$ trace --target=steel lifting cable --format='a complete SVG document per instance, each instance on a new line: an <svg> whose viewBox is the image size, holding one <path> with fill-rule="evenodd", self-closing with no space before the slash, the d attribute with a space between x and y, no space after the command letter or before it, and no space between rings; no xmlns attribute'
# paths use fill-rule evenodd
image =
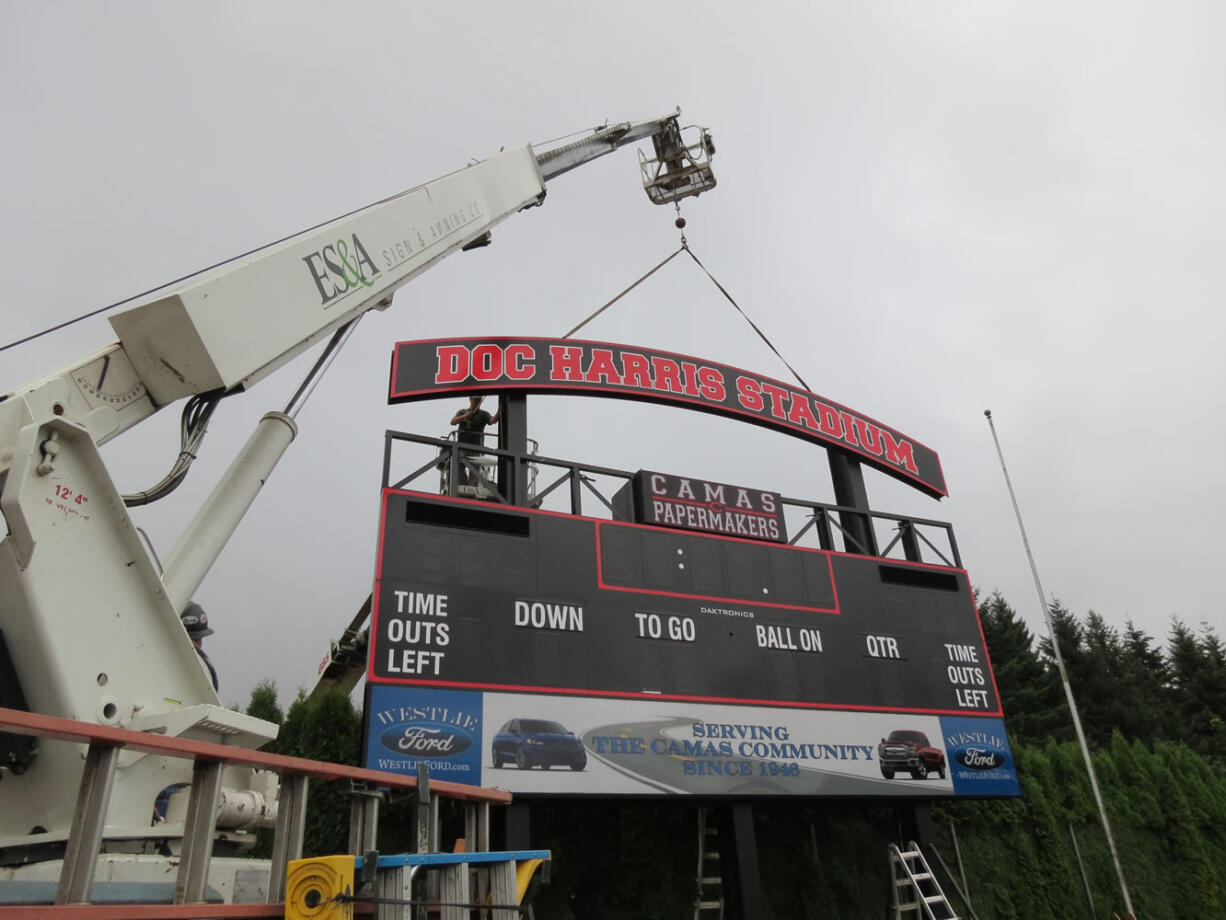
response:
<svg viewBox="0 0 1226 920"><path fill-rule="evenodd" d="M569 338L652 275L682 252L686 252L748 324L793 375L805 390L811 389L803 378L783 356L762 330L748 316L722 284L716 279L690 248L684 233L682 231L680 247L565 334L562 338ZM678 203L676 226L683 231L685 226L685 220L680 215L680 208Z"/></svg>
<svg viewBox="0 0 1226 920"><path fill-rule="evenodd" d="M687 248L683 236L682 246L672 253L630 285L615 296L562 336L562 338L569 338L644 281Z"/></svg>
<svg viewBox="0 0 1226 920"><path fill-rule="evenodd" d="M782 355L772 342L758 326L752 321L718 280L714 277L693 252L683 238L682 247L702 270L717 288L739 313L762 340L777 356L799 382L806 391L811 389L801 376Z"/></svg>

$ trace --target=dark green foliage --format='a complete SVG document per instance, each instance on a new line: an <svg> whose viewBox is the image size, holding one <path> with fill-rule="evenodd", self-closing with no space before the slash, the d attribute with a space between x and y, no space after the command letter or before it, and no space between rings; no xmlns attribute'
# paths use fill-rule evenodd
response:
<svg viewBox="0 0 1226 920"><path fill-rule="evenodd" d="M1214 836L1215 841L1221 832L1226 832L1226 785L1222 781L1222 772L1213 768L1208 761L1198 756L1186 745L1159 742L1155 747L1155 753L1180 781L1195 821L1199 826L1220 832Z"/></svg>
<svg viewBox="0 0 1226 920"><path fill-rule="evenodd" d="M1096 918L1124 913L1122 896L1098 813L1085 817L1086 802L1092 798L1080 751L1075 743L1063 742L1037 748L1018 746L1015 751L1024 797L1014 801L952 802L937 808L938 824L944 833L939 845L951 866L955 865L948 821L954 823L964 861L974 908L981 920L1088 917L1085 888L1088 880ZM1162 743L1154 751L1116 734L1109 749L1095 753L1095 767L1111 819L1113 832L1136 914L1146 920L1224 917L1223 884L1226 879L1226 840L1223 836L1221 810L1226 801L1226 777L1185 745Z"/></svg>
<svg viewBox="0 0 1226 920"><path fill-rule="evenodd" d="M280 725L283 721L284 715L278 703L276 683L268 679L262 679L252 691L251 697L245 711L247 715L262 719Z"/></svg>
<svg viewBox="0 0 1226 920"><path fill-rule="evenodd" d="M1116 820L1134 827L1160 830L1164 825L1166 804L1162 799L1153 781L1154 764L1151 753L1139 742L1130 742L1118 733L1113 739L1109 758L1101 755L1096 759L1096 765L1109 762L1114 768L1113 776L1099 776L1100 784L1108 790L1103 794L1109 806L1109 815Z"/></svg>
<svg viewBox="0 0 1226 920"><path fill-rule="evenodd" d="M275 682L269 679L262 679L252 691L250 699L245 710L246 714L280 725L284 717L277 698L277 691ZM255 831L257 842L251 855L257 858L266 859L271 857L274 834L273 828L260 828ZM277 740L262 745L261 750L276 751Z"/></svg>
<svg viewBox="0 0 1226 920"><path fill-rule="evenodd" d="M862 867L875 863L881 865L887 844L898 836L895 809L867 803L823 802L801 805L773 802L755 805L755 833L759 854L759 873L766 917L841 920L880 915L882 906L889 903L889 876L887 872L864 872Z"/></svg>
<svg viewBox="0 0 1226 920"><path fill-rule="evenodd" d="M1050 609L1052 624L1088 743L1097 749L1109 745L1115 732L1149 746L1160 740L1182 741L1220 766L1226 767L1226 644L1205 624L1197 631L1174 619L1165 654L1148 635L1129 621L1122 634L1092 610L1083 621L1057 602ZM980 605L980 614L1010 737L1015 743L1042 744L1046 739L1075 740L1076 736L1049 635L1035 641L1030 631L1004 599L995 593Z"/></svg>
<svg viewBox="0 0 1226 920"><path fill-rule="evenodd" d="M1079 675L1076 698L1083 721L1083 728L1090 743L1096 747L1110 743L1113 733L1126 730L1134 736L1134 719L1140 701L1137 694L1124 677L1124 647L1117 630L1107 624L1101 615L1090 610L1083 633L1083 654L1084 672Z"/></svg>
<svg viewBox="0 0 1226 920"><path fill-rule="evenodd" d="M1066 856L1067 849L1065 813L1061 803L1061 794L1055 778L1050 757L1055 742L1049 742L1046 752L1040 753L1037 749L1021 748L1017 760L1017 769L1028 814L1028 829L1039 864L1044 867L1044 873L1036 882L1047 905L1073 903L1076 896L1074 872Z"/></svg>
<svg viewBox="0 0 1226 920"><path fill-rule="evenodd" d="M1050 762L1052 781L1052 795L1059 808L1058 816L1060 823L1095 823L1098 819L1097 808L1089 782L1083 754L1078 745L1049 742L1044 749L1044 756Z"/></svg>
<svg viewBox="0 0 1226 920"><path fill-rule="evenodd" d="M602 920L627 917L661 920L691 916L696 884L697 847L696 810L691 806L637 802L623 803L577 801L563 802L544 801L532 805L532 844L552 850L551 884L542 888L534 904L536 916L553 920Z"/></svg>
<svg viewBox="0 0 1226 920"><path fill-rule="evenodd" d="M956 832L966 874L967 885L973 908L983 920L1025 920L1060 917L1050 911L1045 892L1047 867L1040 855L1038 846L1026 823L999 823L994 812L1017 804L1025 818L1026 808L1019 799L1017 803L971 802L951 804L937 811L943 818L938 846L951 870L957 871L951 835ZM946 885L942 874L942 884L949 896L954 897L953 885ZM953 821L954 831L949 830L948 821Z"/></svg>
<svg viewBox="0 0 1226 920"><path fill-rule="evenodd" d="M360 753L361 735L361 715L355 709L346 693L337 689L326 692L309 702L301 691L286 714L275 748L276 753L316 760L346 764L357 764ZM346 852L348 846L349 798L342 783L312 783L309 793L303 856L327 855Z"/></svg>
<svg viewBox="0 0 1226 920"><path fill-rule="evenodd" d="M1034 637L1029 629L1012 608L997 592L979 606L980 617L1010 737L1021 743L1040 743L1052 734L1058 721L1066 719L1066 710L1062 709L1063 696L1057 681L1052 680L1034 647Z"/></svg>
<svg viewBox="0 0 1226 920"><path fill-rule="evenodd" d="M1122 705L1117 728L1126 737L1151 743L1158 739L1171 737L1171 708L1167 690L1169 683L1169 666L1161 651L1153 646L1154 640L1128 620L1121 642L1122 650L1115 678Z"/></svg>
<svg viewBox="0 0 1226 920"><path fill-rule="evenodd" d="M1164 805L1166 818L1164 830L1169 849L1172 872L1181 880L1182 904L1186 916L1197 917L1221 916L1221 903L1219 899L1220 882L1211 864L1209 854L1183 791L1181 782L1159 759L1155 758L1154 771L1157 781L1157 790Z"/></svg>
<svg viewBox="0 0 1226 920"><path fill-rule="evenodd" d="M1057 661L1056 644L1070 684L1076 691L1082 678L1089 670L1084 649L1084 632L1076 617L1057 601L1052 604L1049 612L1056 645L1049 634L1044 636L1038 641L1038 649L1044 665L1047 683L1056 688L1055 718L1051 720L1047 737L1059 740L1074 740L1076 736L1072 718L1069 712L1065 692L1062 686Z"/></svg>
<svg viewBox="0 0 1226 920"><path fill-rule="evenodd" d="M1173 622L1169 643L1170 688L1174 712L1181 729L1181 738L1197 751L1220 765L1226 765L1226 724L1222 721L1226 713L1226 652L1220 639L1204 624L1198 635L1176 618Z"/></svg>

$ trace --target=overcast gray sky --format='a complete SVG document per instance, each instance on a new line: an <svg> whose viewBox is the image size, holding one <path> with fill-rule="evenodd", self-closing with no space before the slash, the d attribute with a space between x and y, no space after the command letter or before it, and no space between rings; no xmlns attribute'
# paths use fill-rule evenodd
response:
<svg viewBox="0 0 1226 920"><path fill-rule="evenodd" d="M939 503L870 473L874 508L952 521L974 584L1002 591L1038 633L1042 618L983 411L992 408L1046 589L1078 613L1094 608L1120 629L1128 618L1163 641L1173 616L1223 629L1212 576L1225 495L1218 463L1225 449L1222 292L1226 289L1226 58L1220 53L1226 10L1220 3L572 3L22 3L0 0L0 106L6 126L0 187L0 249L4 254L0 345L447 173L503 146L547 140L601 123L649 118L682 106L684 123L707 124L715 134L717 190L684 205L690 246L817 392L896 427L940 452L951 496ZM487 249L453 257L400 291L391 310L368 317L299 419L301 433L198 594L219 632L210 642L226 702L241 702L261 676L277 680L283 701L313 682L316 662L372 587L384 429L444 433L455 402L386 407L387 365L395 340L491 334L557 337L677 247L672 211L648 203L628 150L552 182L545 206L507 220ZM765 432L670 408L558 398L534 401L532 425L545 453L619 467L661 469L832 501L824 451ZM788 373L691 262L679 258L583 331L587 337L679 351L785 379ZM170 499L134 514L164 554L263 412L282 408L311 361L304 358L219 409L193 476ZM161 477L177 453L178 405L103 449L121 491L141 490ZM0 356L1 391L114 339L103 316Z"/></svg>

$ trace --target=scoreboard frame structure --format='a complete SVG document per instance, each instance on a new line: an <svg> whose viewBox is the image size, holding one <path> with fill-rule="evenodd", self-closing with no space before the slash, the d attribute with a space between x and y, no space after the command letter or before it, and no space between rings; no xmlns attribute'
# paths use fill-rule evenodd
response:
<svg viewBox="0 0 1226 920"><path fill-rule="evenodd" d="M519 356L520 391L508 394L493 380L470 381L458 390L500 392L504 436L497 449L482 449L500 467L496 493L482 501L403 488L445 462L459 470L463 449L444 440L389 432L368 668L364 759L370 767L411 772L421 760L449 779L507 787L517 795L682 796L994 797L1020 795L993 675L968 576L959 565L920 562L913 523L894 515L905 560L878 551L856 458L828 443L839 505L814 511L821 549L783 542L628 520L627 506L606 501L613 519L529 507L521 484L525 463L568 467L574 495L581 464L528 455L514 435L526 431L525 355L549 353L550 340L499 340L490 348ZM408 441L443 451L403 480L390 477L392 444ZM455 376L457 348L472 356L478 346L458 341L400 344L435 350L437 374ZM693 478L603 470L641 484L688 482ZM392 400L406 399L401 346L396 346ZM458 391L450 378L444 386L417 388L411 398L428 398ZM675 365L711 368L711 363L672 355ZM843 534L844 552L834 549L830 523ZM713 514L727 512L726 503L707 502ZM627 396L598 386L592 395ZM938 490L930 483L911 483L931 495ZM934 454L923 469L940 471ZM923 739L907 748L894 738Z"/></svg>
<svg viewBox="0 0 1226 920"><path fill-rule="evenodd" d="M950 658L946 646L981 649L984 642L965 570L674 530L647 525L523 508L492 509L484 502L386 488L373 610L369 678L381 683L466 689L881 712L1001 716L993 674L977 655ZM900 670L933 660L937 681L903 677L886 683L906 688L907 700L869 699L871 678L855 676L839 698L816 698L812 692L789 699L764 692L730 693L730 664L696 675L705 690L688 692L658 687L633 688L642 669L636 656L642 640L654 640L710 660L718 656L704 648L703 631L740 643L735 658L761 652L748 679L779 676L763 666L776 653L798 652L830 671L858 659ZM940 609L946 627L940 633L930 616L917 633L869 610L847 609L875 591L872 575L903 604L908 593ZM741 583L737 593L679 589L677 576L688 577L702 564L694 547L708 549L706 577ZM544 666L530 641L541 637L584 640L565 644L574 656L564 672ZM957 705L958 685L948 681L950 669L964 661L985 671L974 696L982 705ZM480 629L473 643L497 648L503 660L463 649L463 629ZM609 532L645 538L612 547ZM584 644L598 646L602 668L577 666L596 656ZM917 706L921 683L926 683L930 702ZM753 594L774 595L790 588L793 596L767 600ZM619 620L622 636L610 635L609 620ZM808 597L794 596L801 578Z"/></svg>

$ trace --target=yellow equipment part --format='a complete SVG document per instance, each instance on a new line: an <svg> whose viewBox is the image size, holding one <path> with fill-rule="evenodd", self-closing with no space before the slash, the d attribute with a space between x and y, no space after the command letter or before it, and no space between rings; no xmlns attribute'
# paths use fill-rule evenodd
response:
<svg viewBox="0 0 1226 920"><path fill-rule="evenodd" d="M355 875L355 857L349 854L290 861L287 872L285 903L285 920L353 920L353 905L351 901L339 902L334 899L339 895L352 895Z"/></svg>
<svg viewBox="0 0 1226 920"><path fill-rule="evenodd" d="M535 871L545 860L538 858L517 862L516 871L517 897L516 903L522 904L526 892Z"/></svg>

